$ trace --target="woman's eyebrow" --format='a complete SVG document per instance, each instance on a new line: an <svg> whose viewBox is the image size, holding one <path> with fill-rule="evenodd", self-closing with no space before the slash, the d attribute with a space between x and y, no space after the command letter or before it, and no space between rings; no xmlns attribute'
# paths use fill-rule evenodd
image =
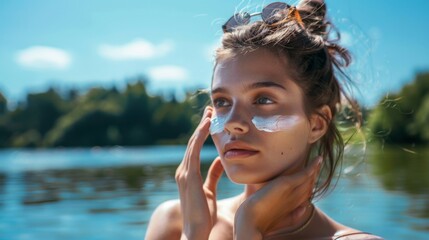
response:
<svg viewBox="0 0 429 240"><path fill-rule="evenodd" d="M224 88L220 87L217 88L213 89L210 91L211 96L212 95L218 93L224 93L228 91Z"/></svg>
<svg viewBox="0 0 429 240"><path fill-rule="evenodd" d="M249 85L245 87L245 91L254 90L254 89L272 87L279 88L286 91L286 88L282 85L278 83L271 81L263 81L259 82L256 82ZM222 93L228 92L227 91L227 89L222 87L218 87L211 90L211 94Z"/></svg>
<svg viewBox="0 0 429 240"><path fill-rule="evenodd" d="M272 87L279 88L286 91L286 88L282 85L278 83L271 81L260 81L262 82L257 82L253 83L246 87L246 90L251 90L259 88L263 88Z"/></svg>

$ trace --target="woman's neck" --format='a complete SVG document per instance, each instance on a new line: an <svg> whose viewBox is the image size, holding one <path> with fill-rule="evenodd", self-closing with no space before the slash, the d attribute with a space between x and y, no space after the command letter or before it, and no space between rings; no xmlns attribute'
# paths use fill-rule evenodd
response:
<svg viewBox="0 0 429 240"><path fill-rule="evenodd" d="M274 227L270 232L274 234L280 233L295 232L295 230L298 230L297 233L302 231L307 227L303 225L308 225L312 219L313 211L315 211L314 206L312 206L310 199L304 212L294 224L290 226L288 219L285 219L285 221L280 220ZM260 189L270 182L264 182L266 183L252 184L246 184L244 188L244 192L238 196L237 201L237 210L240 205L247 199ZM305 167L304 164L294 164L288 168L283 174L292 175L300 171ZM304 227L301 229L299 228Z"/></svg>
<svg viewBox="0 0 429 240"><path fill-rule="evenodd" d="M312 221L313 216L317 210L315 208L312 204L310 199L306 208L305 209L303 214L296 220L294 224L290 225L290 221L287 218L279 220L268 233L264 233L270 237L278 235L292 236L296 234L300 234L302 232L306 231L307 227ZM238 210L239 206L248 198L254 194L257 191L263 187L266 183L264 184L249 184L245 185L245 188L243 193L237 197L237 203L235 211Z"/></svg>

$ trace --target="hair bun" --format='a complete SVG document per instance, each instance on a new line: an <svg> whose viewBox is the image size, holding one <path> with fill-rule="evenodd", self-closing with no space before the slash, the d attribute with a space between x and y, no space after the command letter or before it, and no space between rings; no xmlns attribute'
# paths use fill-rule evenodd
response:
<svg viewBox="0 0 429 240"><path fill-rule="evenodd" d="M327 35L327 27L328 23L325 21L326 13L327 9L324 0L301 0L297 7L298 10L301 16L306 28L309 33L321 36L325 39Z"/></svg>

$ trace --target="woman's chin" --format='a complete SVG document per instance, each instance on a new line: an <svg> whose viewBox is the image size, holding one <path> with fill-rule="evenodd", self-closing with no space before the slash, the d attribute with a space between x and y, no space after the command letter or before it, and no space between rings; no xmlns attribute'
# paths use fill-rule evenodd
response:
<svg viewBox="0 0 429 240"><path fill-rule="evenodd" d="M265 178L257 174L253 173L235 173L237 172L232 173L228 173L228 171L227 170L226 174L229 179L233 182L237 184L262 184L267 182L268 180L269 182L269 178Z"/></svg>

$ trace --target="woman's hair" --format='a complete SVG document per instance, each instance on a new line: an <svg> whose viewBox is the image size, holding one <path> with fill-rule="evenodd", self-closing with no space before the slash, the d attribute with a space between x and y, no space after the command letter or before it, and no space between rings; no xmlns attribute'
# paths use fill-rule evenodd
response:
<svg viewBox="0 0 429 240"><path fill-rule="evenodd" d="M303 27L297 19L292 19L273 27L268 25L262 21L258 21L235 28L234 31L225 33L222 39L222 45L216 50L214 71L219 62L249 53L261 48L266 49L279 56L287 59L288 66L295 70L292 74L295 83L302 89L304 96L304 104L307 117L314 113L319 114L328 124L327 133L311 148L324 158L322 170L324 179L319 182L315 195L320 196L328 190L338 165L342 159L344 147L344 141L334 121L334 117L341 108L342 96L351 105L356 114L357 128L361 125L360 112L355 101L351 101L339 82L341 78L343 84L352 83L343 71L351 62L349 51L338 44L340 37L338 31L334 37L331 31L335 29L332 23L326 19L326 4L320 0L302 0L297 8L302 19ZM328 105L332 113L332 119L317 111L321 106Z"/></svg>

